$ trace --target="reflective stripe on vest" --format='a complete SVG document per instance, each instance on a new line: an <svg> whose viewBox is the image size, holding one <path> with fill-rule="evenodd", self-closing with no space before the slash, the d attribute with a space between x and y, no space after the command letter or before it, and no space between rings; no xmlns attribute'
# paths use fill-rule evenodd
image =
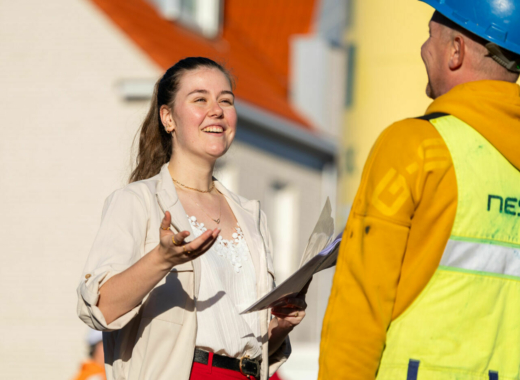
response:
<svg viewBox="0 0 520 380"><path fill-rule="evenodd" d="M390 325L377 379L382 380L406 379L416 372L416 378L420 380L433 380L520 379L520 172L483 137L471 127L453 116L449 115L430 120L444 139L452 156L458 187L457 211L453 227L439 266L429 283L412 305ZM420 367L410 367L410 363L420 363Z"/></svg>

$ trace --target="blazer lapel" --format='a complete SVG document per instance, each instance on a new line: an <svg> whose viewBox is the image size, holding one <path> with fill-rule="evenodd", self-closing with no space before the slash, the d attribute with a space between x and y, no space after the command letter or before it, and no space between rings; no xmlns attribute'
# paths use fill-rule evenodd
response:
<svg viewBox="0 0 520 380"><path fill-rule="evenodd" d="M187 242L194 240L195 236L188 220L187 215L179 199L168 169L168 164L164 164L161 169L160 176L161 180L158 186L156 195L160 206L164 212L169 211L172 219L171 224L175 233L182 231L189 231L190 235L186 239ZM200 258L191 261L194 273L194 297L198 298L200 286L200 279L201 267Z"/></svg>
<svg viewBox="0 0 520 380"><path fill-rule="evenodd" d="M191 241L193 239L191 226L186 215L186 213L177 195L176 190L168 170L168 164L164 164L162 168L160 174L161 181L157 189L157 195L160 205L164 212L169 211L172 217L171 224L174 229L178 232L185 230L190 231L190 235L187 240Z"/></svg>

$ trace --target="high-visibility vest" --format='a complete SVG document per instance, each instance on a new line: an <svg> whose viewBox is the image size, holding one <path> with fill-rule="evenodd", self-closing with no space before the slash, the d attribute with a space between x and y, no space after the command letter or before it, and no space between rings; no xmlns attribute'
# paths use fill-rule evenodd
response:
<svg viewBox="0 0 520 380"><path fill-rule="evenodd" d="M500 152L475 130L454 116L440 114L428 119L440 133L450 151L456 175L458 191L457 211L451 233L438 268L424 290L406 311L392 322L387 332L386 344L381 360L377 376L377 380L433 380L520 379L520 172Z"/></svg>

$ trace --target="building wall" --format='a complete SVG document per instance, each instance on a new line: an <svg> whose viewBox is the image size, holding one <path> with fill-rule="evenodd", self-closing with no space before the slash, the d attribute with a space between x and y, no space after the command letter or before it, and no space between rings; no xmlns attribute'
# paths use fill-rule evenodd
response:
<svg viewBox="0 0 520 380"><path fill-rule="evenodd" d="M334 45L323 36L316 34L310 35L297 35L292 37L291 42L291 93L292 103L298 108L299 112L309 120L325 135L335 139L340 136L345 93L345 49Z"/></svg>
<svg viewBox="0 0 520 380"><path fill-rule="evenodd" d="M80 0L64 0L42 1L29 0L0 3L0 123L0 211L0 238L2 242L0 276L0 377L7 379L67 379L72 377L85 353L84 343L86 327L76 316L76 287L89 250L99 224L103 202L108 194L125 183L128 173L131 141L147 108L147 103L126 103L120 100L115 83L127 77L157 77L161 71L150 61L89 2Z"/></svg>
<svg viewBox="0 0 520 380"><path fill-rule="evenodd" d="M430 101L425 94L427 77L420 55L421 46L428 36L428 23L434 10L420 1L398 0L389 1L381 0L348 0L348 22L345 37L348 55L347 73L347 92L341 153L339 161L340 173L340 187L338 199L341 205L340 220L345 223L353 200L359 184L364 164L372 145L383 130L394 122L405 118L423 115Z"/></svg>

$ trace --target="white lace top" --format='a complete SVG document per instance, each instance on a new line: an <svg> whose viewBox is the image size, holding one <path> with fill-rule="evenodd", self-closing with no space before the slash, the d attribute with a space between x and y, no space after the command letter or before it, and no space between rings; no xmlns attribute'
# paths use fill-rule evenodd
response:
<svg viewBox="0 0 520 380"><path fill-rule="evenodd" d="M236 231L232 236L234 240L225 240L220 235L217 241L201 258L201 281L197 306L197 321L198 327L196 341L196 347L219 354L237 358L248 355L252 358L261 357L260 326L257 313L238 315L241 311L257 300L256 280L255 269L251 259L249 250L239 225L237 223ZM207 230L203 223L198 223L196 217L192 216L189 220L196 238Z"/></svg>

